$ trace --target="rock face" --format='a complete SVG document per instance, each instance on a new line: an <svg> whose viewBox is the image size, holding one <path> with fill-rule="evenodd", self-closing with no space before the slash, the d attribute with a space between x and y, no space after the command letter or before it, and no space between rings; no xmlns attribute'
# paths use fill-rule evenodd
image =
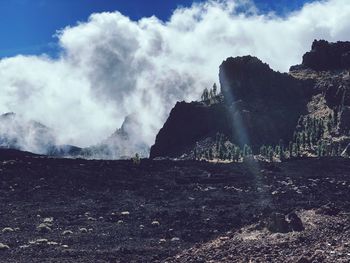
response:
<svg viewBox="0 0 350 263"><path fill-rule="evenodd" d="M321 70L334 70L339 69L350 68L350 42L344 42L330 43L324 40L315 40L312 45L311 51L306 53L303 57L303 61L301 66L292 67L291 70L302 68L308 68L320 71Z"/></svg>
<svg viewBox="0 0 350 263"><path fill-rule="evenodd" d="M272 70L269 66L258 59L250 56L229 58L222 63L219 75L223 102L207 105L201 102L183 103L176 104L163 128L161 129L151 150L150 158L161 156L178 157L189 152L199 142L218 133L222 133L233 143L240 146L248 144L256 151L262 145L277 145L280 139L288 143L296 129L298 120L301 116L322 119L326 125L330 126L323 135L322 139L328 144L334 143L344 149L350 141L350 42L329 43L323 40L314 40L311 50L304 55L302 64L291 67L289 74L283 74ZM331 115L333 119L331 126L329 120Z"/></svg>
<svg viewBox="0 0 350 263"><path fill-rule="evenodd" d="M305 114L307 110L306 105L310 95L307 81L298 80L288 75L273 71L270 67L254 57L248 56L244 57L229 58L220 65L220 79L221 89L225 99L225 104L232 116L231 121L233 125L233 141L241 145L248 144L254 147L258 147L264 144L277 144L280 139L287 141L291 139L295 126L300 115Z"/></svg>
<svg viewBox="0 0 350 263"><path fill-rule="evenodd" d="M184 103L186 102L177 103L164 126L157 136L155 144L151 149L150 157L166 156L173 157L179 156L187 151L197 142L208 137L213 137L217 133L223 133L233 142L241 146L248 144L256 148L264 144L278 144L280 139L286 141L290 140L300 115L306 113L306 107L308 95L306 85L307 81L296 79L288 75L273 71L270 67L254 57L248 56L244 57L229 58L220 65L220 82L224 101L210 105L200 102Z"/></svg>
<svg viewBox="0 0 350 263"><path fill-rule="evenodd" d="M199 102L185 103L187 102L178 102L172 110L168 119L157 136L155 145L151 148L150 157L151 158L162 156L176 157L181 155L189 149L199 140L204 137L209 137L214 136L218 132L229 134L231 130L231 126L225 105L221 104L217 104L209 106L203 103Z"/></svg>

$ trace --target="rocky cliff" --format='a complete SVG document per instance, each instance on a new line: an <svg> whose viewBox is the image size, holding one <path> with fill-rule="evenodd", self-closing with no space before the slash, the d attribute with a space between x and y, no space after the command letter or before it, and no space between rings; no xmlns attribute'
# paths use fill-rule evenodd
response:
<svg viewBox="0 0 350 263"><path fill-rule="evenodd" d="M350 42L329 43L323 40L315 40L312 46L312 50L304 55L302 65L292 66L289 74L276 72L257 58L249 56L232 58L225 60L220 67L219 75L222 94L224 98L223 102L210 104L203 102L177 103L164 126L157 136L155 144L151 150L150 158L161 156L178 157L187 153L195 147L196 143L221 132L233 143L240 146L250 144L255 152L262 145L275 145L282 141L287 142L295 139L295 134L300 124L300 118L317 118L325 126L330 126L321 133L319 139L325 140L329 143L336 142L344 148L349 141L350 115L350 85L349 66ZM305 131L299 127L300 134L304 133L310 137L311 130ZM331 126L328 118L334 118Z"/></svg>

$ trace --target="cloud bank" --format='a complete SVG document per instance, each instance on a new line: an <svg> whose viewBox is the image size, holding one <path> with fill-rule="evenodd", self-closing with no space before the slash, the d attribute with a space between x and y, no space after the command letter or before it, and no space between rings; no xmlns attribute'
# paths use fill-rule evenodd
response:
<svg viewBox="0 0 350 263"><path fill-rule="evenodd" d="M209 1L193 5L189 8L178 8L166 23L154 17L144 18L138 21L133 21L119 12L92 14L88 20L59 30L56 35L61 51L59 57L54 59L44 54L40 56L16 56L0 60L0 113L15 112L27 119L34 119L53 129L58 143L86 146L100 142L120 127L125 117L131 114L136 115L141 126L133 134L133 140L151 145L176 101L198 99L203 88L218 82L218 68L222 61L230 56L253 55L270 64L272 68L281 71L287 71L290 66L301 62L302 54L310 49L313 39L325 39L329 41L350 40L350 4L348 0L317 1L306 5L300 10L281 17L273 13L263 14L249 1Z"/></svg>

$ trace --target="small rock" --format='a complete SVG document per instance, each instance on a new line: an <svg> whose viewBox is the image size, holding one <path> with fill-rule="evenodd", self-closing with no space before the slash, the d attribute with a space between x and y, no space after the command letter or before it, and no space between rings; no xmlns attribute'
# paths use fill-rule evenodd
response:
<svg viewBox="0 0 350 263"><path fill-rule="evenodd" d="M126 216L130 215L130 212L129 211L125 211L120 213L122 214L120 215Z"/></svg>
<svg viewBox="0 0 350 263"><path fill-rule="evenodd" d="M88 233L88 230L85 228L81 228L78 230L82 233Z"/></svg>
<svg viewBox="0 0 350 263"><path fill-rule="evenodd" d="M154 221L150 224L155 227L156 227L160 226L160 222L158 221Z"/></svg>
<svg viewBox="0 0 350 263"><path fill-rule="evenodd" d="M320 207L320 208L315 211L316 214L327 215L331 216L335 216L340 213L340 209L335 206L336 205L330 203L325 205Z"/></svg>
<svg viewBox="0 0 350 263"><path fill-rule="evenodd" d="M62 245L62 248L69 248L69 246L67 245Z"/></svg>
<svg viewBox="0 0 350 263"><path fill-rule="evenodd" d="M2 229L2 233L5 233L3 234L8 233L14 232L14 229L10 227L4 227L6 228Z"/></svg>
<svg viewBox="0 0 350 263"><path fill-rule="evenodd" d="M171 242L179 242L180 240L180 238L176 237L175 237L171 239Z"/></svg>
<svg viewBox="0 0 350 263"><path fill-rule="evenodd" d="M10 249L11 248L7 245L2 243L0 243L0 251L2 251Z"/></svg>
<svg viewBox="0 0 350 263"><path fill-rule="evenodd" d="M47 224L45 225L52 226L53 224L53 217L47 217L49 218L44 218L43 223Z"/></svg>
<svg viewBox="0 0 350 263"><path fill-rule="evenodd" d="M299 232L304 230L304 227L302 221L298 216L295 212L288 214L287 218L288 218L289 223L289 227L291 231L297 231Z"/></svg>
<svg viewBox="0 0 350 263"><path fill-rule="evenodd" d="M69 230L66 230L62 232L62 235L67 236L73 234L73 231Z"/></svg>
<svg viewBox="0 0 350 263"><path fill-rule="evenodd" d="M125 222L122 220L118 220L117 224L123 224Z"/></svg>
<svg viewBox="0 0 350 263"><path fill-rule="evenodd" d="M34 242L37 244L47 244L48 242L48 240L46 239L38 239Z"/></svg>
<svg viewBox="0 0 350 263"><path fill-rule="evenodd" d="M90 221L96 221L96 219L92 217L88 217L87 220Z"/></svg>
<svg viewBox="0 0 350 263"><path fill-rule="evenodd" d="M160 238L159 243L162 244L166 243L166 239L161 239Z"/></svg>
<svg viewBox="0 0 350 263"><path fill-rule="evenodd" d="M46 224L45 223L41 223L37 228L37 230L41 233L47 233L52 231L50 227Z"/></svg>
<svg viewBox="0 0 350 263"><path fill-rule="evenodd" d="M229 239L229 237L225 236L218 238L222 241L230 240Z"/></svg>
<svg viewBox="0 0 350 263"><path fill-rule="evenodd" d="M46 243L49 245L55 246L59 244L58 243L53 241L50 241Z"/></svg>

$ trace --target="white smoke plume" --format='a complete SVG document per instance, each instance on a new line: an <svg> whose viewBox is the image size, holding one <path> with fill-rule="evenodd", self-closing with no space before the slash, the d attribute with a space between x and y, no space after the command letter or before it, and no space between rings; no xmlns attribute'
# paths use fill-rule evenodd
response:
<svg viewBox="0 0 350 263"><path fill-rule="evenodd" d="M163 124L176 101L198 99L204 87L210 87L214 82L218 82L218 68L222 61L230 56L251 55L257 56L276 70L285 71L292 65L300 63L303 53L310 49L313 39L325 39L329 41L350 40L350 1L343 0L316 1L305 5L301 10L290 13L281 17L273 13L265 14L260 12L251 1L239 1L227 0L197 3L188 8L178 8L166 23L154 17L144 18L138 21L133 21L118 12L92 14L89 19L58 31L56 35L61 51L59 58L52 58L44 54L40 56L16 56L0 60L0 113L14 112L28 119L36 120L53 129L57 143L87 146L100 142L120 127L125 117L131 114L136 115L140 126L130 139L149 145L153 144L156 134Z"/></svg>

